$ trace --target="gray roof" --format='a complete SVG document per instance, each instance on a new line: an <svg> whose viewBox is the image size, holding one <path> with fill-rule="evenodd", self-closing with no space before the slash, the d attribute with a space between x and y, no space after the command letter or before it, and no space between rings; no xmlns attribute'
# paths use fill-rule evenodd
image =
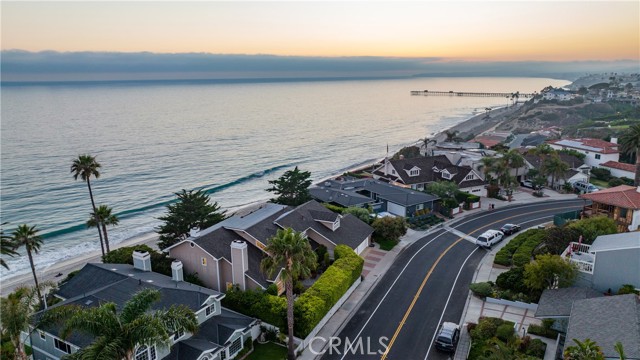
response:
<svg viewBox="0 0 640 360"><path fill-rule="evenodd" d="M375 202L372 198L359 194L354 191L344 190L337 188L332 188L323 186L317 187L309 188L309 192L312 197L322 202L331 203L335 203L344 207L359 206Z"/></svg>
<svg viewBox="0 0 640 360"><path fill-rule="evenodd" d="M404 206L409 206L419 204L429 203L439 199L439 197L419 191L400 187L388 184L381 181L370 179L366 179L364 180L355 180L342 183L342 187L346 189L352 188L356 191L366 191L377 194L379 198Z"/></svg>
<svg viewBox="0 0 640 360"><path fill-rule="evenodd" d="M569 288L551 289L544 290L539 301L535 316L541 318L570 317L573 301L603 296L603 294L590 288L574 287Z"/></svg>
<svg viewBox="0 0 640 360"><path fill-rule="evenodd" d="M354 249L361 244L364 239L373 233L373 228L356 217L350 214L341 217L340 222L340 226L334 231L328 228L317 221L318 213L335 214L314 200L308 202L283 215L279 218L275 220L278 225L283 228L289 227L297 231L304 231L310 228L336 244L343 244L349 246Z"/></svg>
<svg viewBox="0 0 640 360"><path fill-rule="evenodd" d="M583 341L588 338L596 342L601 348L606 358L618 358L617 354L614 349L614 344L620 340L628 359L640 359L640 301L636 294L628 294L580 300L574 301L569 320L565 348L575 344L572 339Z"/></svg>
<svg viewBox="0 0 640 360"><path fill-rule="evenodd" d="M189 338L185 340L180 341L172 346L170 354L163 358L163 360L196 360L206 351L210 351L214 352L220 348L221 348L218 344L205 340Z"/></svg>
<svg viewBox="0 0 640 360"><path fill-rule="evenodd" d="M576 169L583 165L584 165L584 161L577 157L576 156L561 152L558 152L558 155L562 161L568 165L570 169ZM528 153L523 154L526 161L530 163L534 168L538 169L541 167L543 160L543 156L536 155Z"/></svg>
<svg viewBox="0 0 640 360"><path fill-rule="evenodd" d="M244 216L233 216L225 220L221 225L222 226L229 229L236 229L245 230L271 217L276 214L281 213L288 206L272 203L266 203L258 209Z"/></svg>
<svg viewBox="0 0 640 360"><path fill-rule="evenodd" d="M598 236L594 241L590 248L589 252L596 252L636 248L640 248L640 232L628 232L619 234L605 235Z"/></svg>
<svg viewBox="0 0 640 360"><path fill-rule="evenodd" d="M445 155L437 155L439 156L413 158L409 159L392 159L387 161L395 168L397 174L393 175L389 174L386 175L380 171L376 171L375 174L396 180L408 185L411 184L417 184L433 182L441 179L440 175L433 172L432 169L435 165L440 169L448 167L454 167ZM418 167L420 170L419 175L415 176L411 176L404 170L408 170L414 167Z"/></svg>

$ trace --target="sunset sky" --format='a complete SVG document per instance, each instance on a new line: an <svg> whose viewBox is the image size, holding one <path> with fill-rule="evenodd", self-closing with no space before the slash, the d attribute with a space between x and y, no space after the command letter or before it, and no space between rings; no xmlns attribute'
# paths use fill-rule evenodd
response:
<svg viewBox="0 0 640 360"><path fill-rule="evenodd" d="M385 2L182 2L16 2L2 1L2 49L77 51L151 52L166 53L199 52L222 54L262 54L308 56L361 56L428 57L479 61L514 61L531 60L554 61L635 59L640 58L640 2L532 1L523 2L455 1Z"/></svg>

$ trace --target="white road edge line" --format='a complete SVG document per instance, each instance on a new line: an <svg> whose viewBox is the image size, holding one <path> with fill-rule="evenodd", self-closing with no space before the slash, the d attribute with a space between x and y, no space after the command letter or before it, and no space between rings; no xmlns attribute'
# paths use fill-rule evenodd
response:
<svg viewBox="0 0 640 360"><path fill-rule="evenodd" d="M435 331L426 354L424 360L427 360L429 354L436 336L437 336L437 330L441 323L445 313L459 276L463 268L467 261L475 251L479 249L479 247L473 250L465 260L461 266L452 286L450 293L444 307L440 318L437 324L436 331ZM544 219L548 218L553 216L546 216L522 222L521 224L538 221ZM461 333L465 329L460 329Z"/></svg>
<svg viewBox="0 0 640 360"><path fill-rule="evenodd" d="M420 248L414 254L409 260L398 275L380 301L358 333L355 337L356 340L361 334L386 298L391 291L398 280L402 275L411 262L415 257L421 251L428 245L444 234L450 233L442 228L443 232L435 237ZM476 217L452 226L452 228L458 227L481 218L488 216L492 216L497 213L501 212L510 211L514 209L501 209L489 212L490 213ZM540 203L532 204L531 207L542 205L549 205L549 202L542 202ZM347 353L346 353L339 359L342 360L346 357ZM572 201L576 201L574 200L570 200L566 202Z"/></svg>

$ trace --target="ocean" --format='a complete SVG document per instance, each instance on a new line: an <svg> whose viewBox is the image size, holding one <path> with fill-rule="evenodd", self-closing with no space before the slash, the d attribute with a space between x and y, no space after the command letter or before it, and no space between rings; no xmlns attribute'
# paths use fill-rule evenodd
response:
<svg viewBox="0 0 640 360"><path fill-rule="evenodd" d="M232 211L246 205L269 199L268 182L295 166L310 171L314 180L322 179L358 165L370 164L386 155L387 145L392 152L464 120L485 108L510 105L510 99L495 98L410 96L410 90L506 92L534 92L549 85L562 86L569 84L566 80L535 78L467 78L455 77L370 80L242 82L179 81L38 84L1 86L0 217L6 234L22 223L37 226L45 242L35 260L38 270L43 271L52 264L100 248L96 230L85 227L91 208L86 183L74 180L70 172L71 161L80 154L93 154L102 165L100 179L91 179L96 203L109 205L120 218L120 224L109 229L109 239L112 244L153 231L159 224L158 218L181 189L203 189L224 208ZM1 269L0 274L4 279L30 271L27 257L5 258L11 270Z"/></svg>

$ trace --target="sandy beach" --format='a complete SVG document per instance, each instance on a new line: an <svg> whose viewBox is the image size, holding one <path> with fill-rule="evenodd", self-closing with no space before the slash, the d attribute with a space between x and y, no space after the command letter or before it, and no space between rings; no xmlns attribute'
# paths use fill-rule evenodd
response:
<svg viewBox="0 0 640 360"><path fill-rule="evenodd" d="M464 137L472 133L477 134L495 127L520 107L512 106L492 110L486 113L479 114L457 124L445 130L452 131L458 131L460 136ZM101 255L100 251L95 251L90 253L78 255L78 257L66 260L56 264L43 268L35 267L39 281L50 281L57 282L65 278L70 272L82 268L86 263L97 262L101 262ZM7 279L0 279L0 295L5 296L19 286L24 285L33 285L33 276L31 272L11 277ZM145 244L155 249L158 249L156 244L158 239L158 233L147 233L124 241L116 245L114 248L118 248L140 244ZM234 213L240 215L248 213L260 207L264 202L260 201L237 209ZM432 137L439 141L443 141L446 137L443 130ZM370 167L371 164L361 165L352 167L348 171L355 171ZM343 174L337 174L328 178L333 178ZM412 146L416 142L408 144ZM316 182L318 183L327 179Z"/></svg>

